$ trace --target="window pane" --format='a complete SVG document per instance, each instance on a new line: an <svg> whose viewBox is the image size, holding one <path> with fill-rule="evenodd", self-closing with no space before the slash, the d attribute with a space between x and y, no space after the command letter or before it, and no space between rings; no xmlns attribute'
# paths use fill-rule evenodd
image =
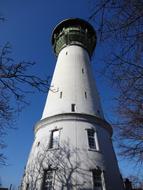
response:
<svg viewBox="0 0 143 190"><path fill-rule="evenodd" d="M51 138L51 142L50 145L51 143L50 148L57 148L59 145L60 131L58 130L56 130L52 132Z"/></svg>
<svg viewBox="0 0 143 190"><path fill-rule="evenodd" d="M93 173L93 186L94 190L102 190L102 184L101 171L99 170L93 170L92 175Z"/></svg>
<svg viewBox="0 0 143 190"><path fill-rule="evenodd" d="M93 149L96 149L95 138L95 131L91 129L89 129L87 130L88 136L89 147Z"/></svg>

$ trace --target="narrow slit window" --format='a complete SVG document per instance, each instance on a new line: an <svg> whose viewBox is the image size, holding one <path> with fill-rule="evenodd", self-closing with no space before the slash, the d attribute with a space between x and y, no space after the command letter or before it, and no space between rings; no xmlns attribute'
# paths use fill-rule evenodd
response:
<svg viewBox="0 0 143 190"><path fill-rule="evenodd" d="M71 104L71 111L74 112L75 112L75 104Z"/></svg>
<svg viewBox="0 0 143 190"><path fill-rule="evenodd" d="M85 90L85 97L87 100L87 94Z"/></svg>
<svg viewBox="0 0 143 190"><path fill-rule="evenodd" d="M82 67L82 72L84 75L84 69Z"/></svg>
<svg viewBox="0 0 143 190"><path fill-rule="evenodd" d="M62 94L64 93L60 92L60 98L62 98Z"/></svg>
<svg viewBox="0 0 143 190"><path fill-rule="evenodd" d="M68 52L66 52L66 54L67 56Z"/></svg>

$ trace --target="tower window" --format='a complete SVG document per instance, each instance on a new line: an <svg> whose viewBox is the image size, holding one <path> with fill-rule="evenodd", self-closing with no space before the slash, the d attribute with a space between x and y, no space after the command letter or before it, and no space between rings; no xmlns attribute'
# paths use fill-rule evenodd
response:
<svg viewBox="0 0 143 190"><path fill-rule="evenodd" d="M59 146L60 134L60 130L53 130L51 133L50 144L49 148L58 148Z"/></svg>
<svg viewBox="0 0 143 190"><path fill-rule="evenodd" d="M101 173L102 175L101 170L97 169L99 170L94 170L92 171L93 181L93 189L96 190L103 190L102 185L102 178Z"/></svg>
<svg viewBox="0 0 143 190"><path fill-rule="evenodd" d="M40 142L38 142L37 145L38 147L40 144Z"/></svg>
<svg viewBox="0 0 143 190"><path fill-rule="evenodd" d="M87 100L87 94L85 90L85 97Z"/></svg>
<svg viewBox="0 0 143 190"><path fill-rule="evenodd" d="M74 112L75 112L75 104L71 104L71 111Z"/></svg>
<svg viewBox="0 0 143 190"><path fill-rule="evenodd" d="M66 54L67 56L68 52L66 52Z"/></svg>
<svg viewBox="0 0 143 190"><path fill-rule="evenodd" d="M92 129L88 129L87 131L88 139L89 147L92 149L97 149L95 138L95 131Z"/></svg>
<svg viewBox="0 0 143 190"><path fill-rule="evenodd" d="M51 169L47 170L44 170L43 183L43 185L42 190L52 190L53 188L53 170Z"/></svg>
<svg viewBox="0 0 143 190"><path fill-rule="evenodd" d="M82 72L84 75L84 69L82 67Z"/></svg>
<svg viewBox="0 0 143 190"><path fill-rule="evenodd" d="M62 98L62 92L60 92L60 98Z"/></svg>
<svg viewBox="0 0 143 190"><path fill-rule="evenodd" d="M26 190L29 190L29 183L27 183L26 186Z"/></svg>

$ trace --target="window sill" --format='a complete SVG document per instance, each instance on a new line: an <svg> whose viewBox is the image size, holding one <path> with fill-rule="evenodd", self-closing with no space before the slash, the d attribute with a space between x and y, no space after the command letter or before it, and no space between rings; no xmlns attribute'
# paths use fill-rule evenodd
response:
<svg viewBox="0 0 143 190"><path fill-rule="evenodd" d="M88 151L91 151L101 153L101 151L96 149L89 148Z"/></svg>
<svg viewBox="0 0 143 190"><path fill-rule="evenodd" d="M59 147L55 148L48 148L47 151L52 151L59 150Z"/></svg>

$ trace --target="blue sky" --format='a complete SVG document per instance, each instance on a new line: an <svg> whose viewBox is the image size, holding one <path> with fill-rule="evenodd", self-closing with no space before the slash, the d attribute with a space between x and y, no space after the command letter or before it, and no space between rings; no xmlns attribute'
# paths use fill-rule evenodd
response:
<svg viewBox="0 0 143 190"><path fill-rule="evenodd" d="M12 57L17 61L25 60L30 61L36 61L37 64L34 66L33 71L36 75L45 76L52 76L56 60L51 44L51 34L54 27L62 20L71 17L79 17L87 20L91 13L92 9L92 0L22 0L0 0L0 14L6 17L7 19L4 23L0 24L0 45L4 45L8 40L12 45ZM33 128L35 124L41 117L47 95L36 92L33 94L27 95L27 99L30 101L30 105L25 108L17 117L17 122L16 124L17 130L10 130L5 140L8 146L5 150L5 153L8 158L8 166L4 167L0 166L0 177L3 185L8 187L11 184L17 186L21 180L23 172L34 137ZM108 50L104 45L104 47L97 44L94 57L92 60L92 65L93 67L98 89L101 96L101 100L106 119L109 121L113 117L112 112L114 108L114 103L113 98L116 94L115 90L110 87L107 80L98 74L98 70L100 66L100 60ZM131 172L129 163L120 159L120 166L122 173L126 176Z"/></svg>

